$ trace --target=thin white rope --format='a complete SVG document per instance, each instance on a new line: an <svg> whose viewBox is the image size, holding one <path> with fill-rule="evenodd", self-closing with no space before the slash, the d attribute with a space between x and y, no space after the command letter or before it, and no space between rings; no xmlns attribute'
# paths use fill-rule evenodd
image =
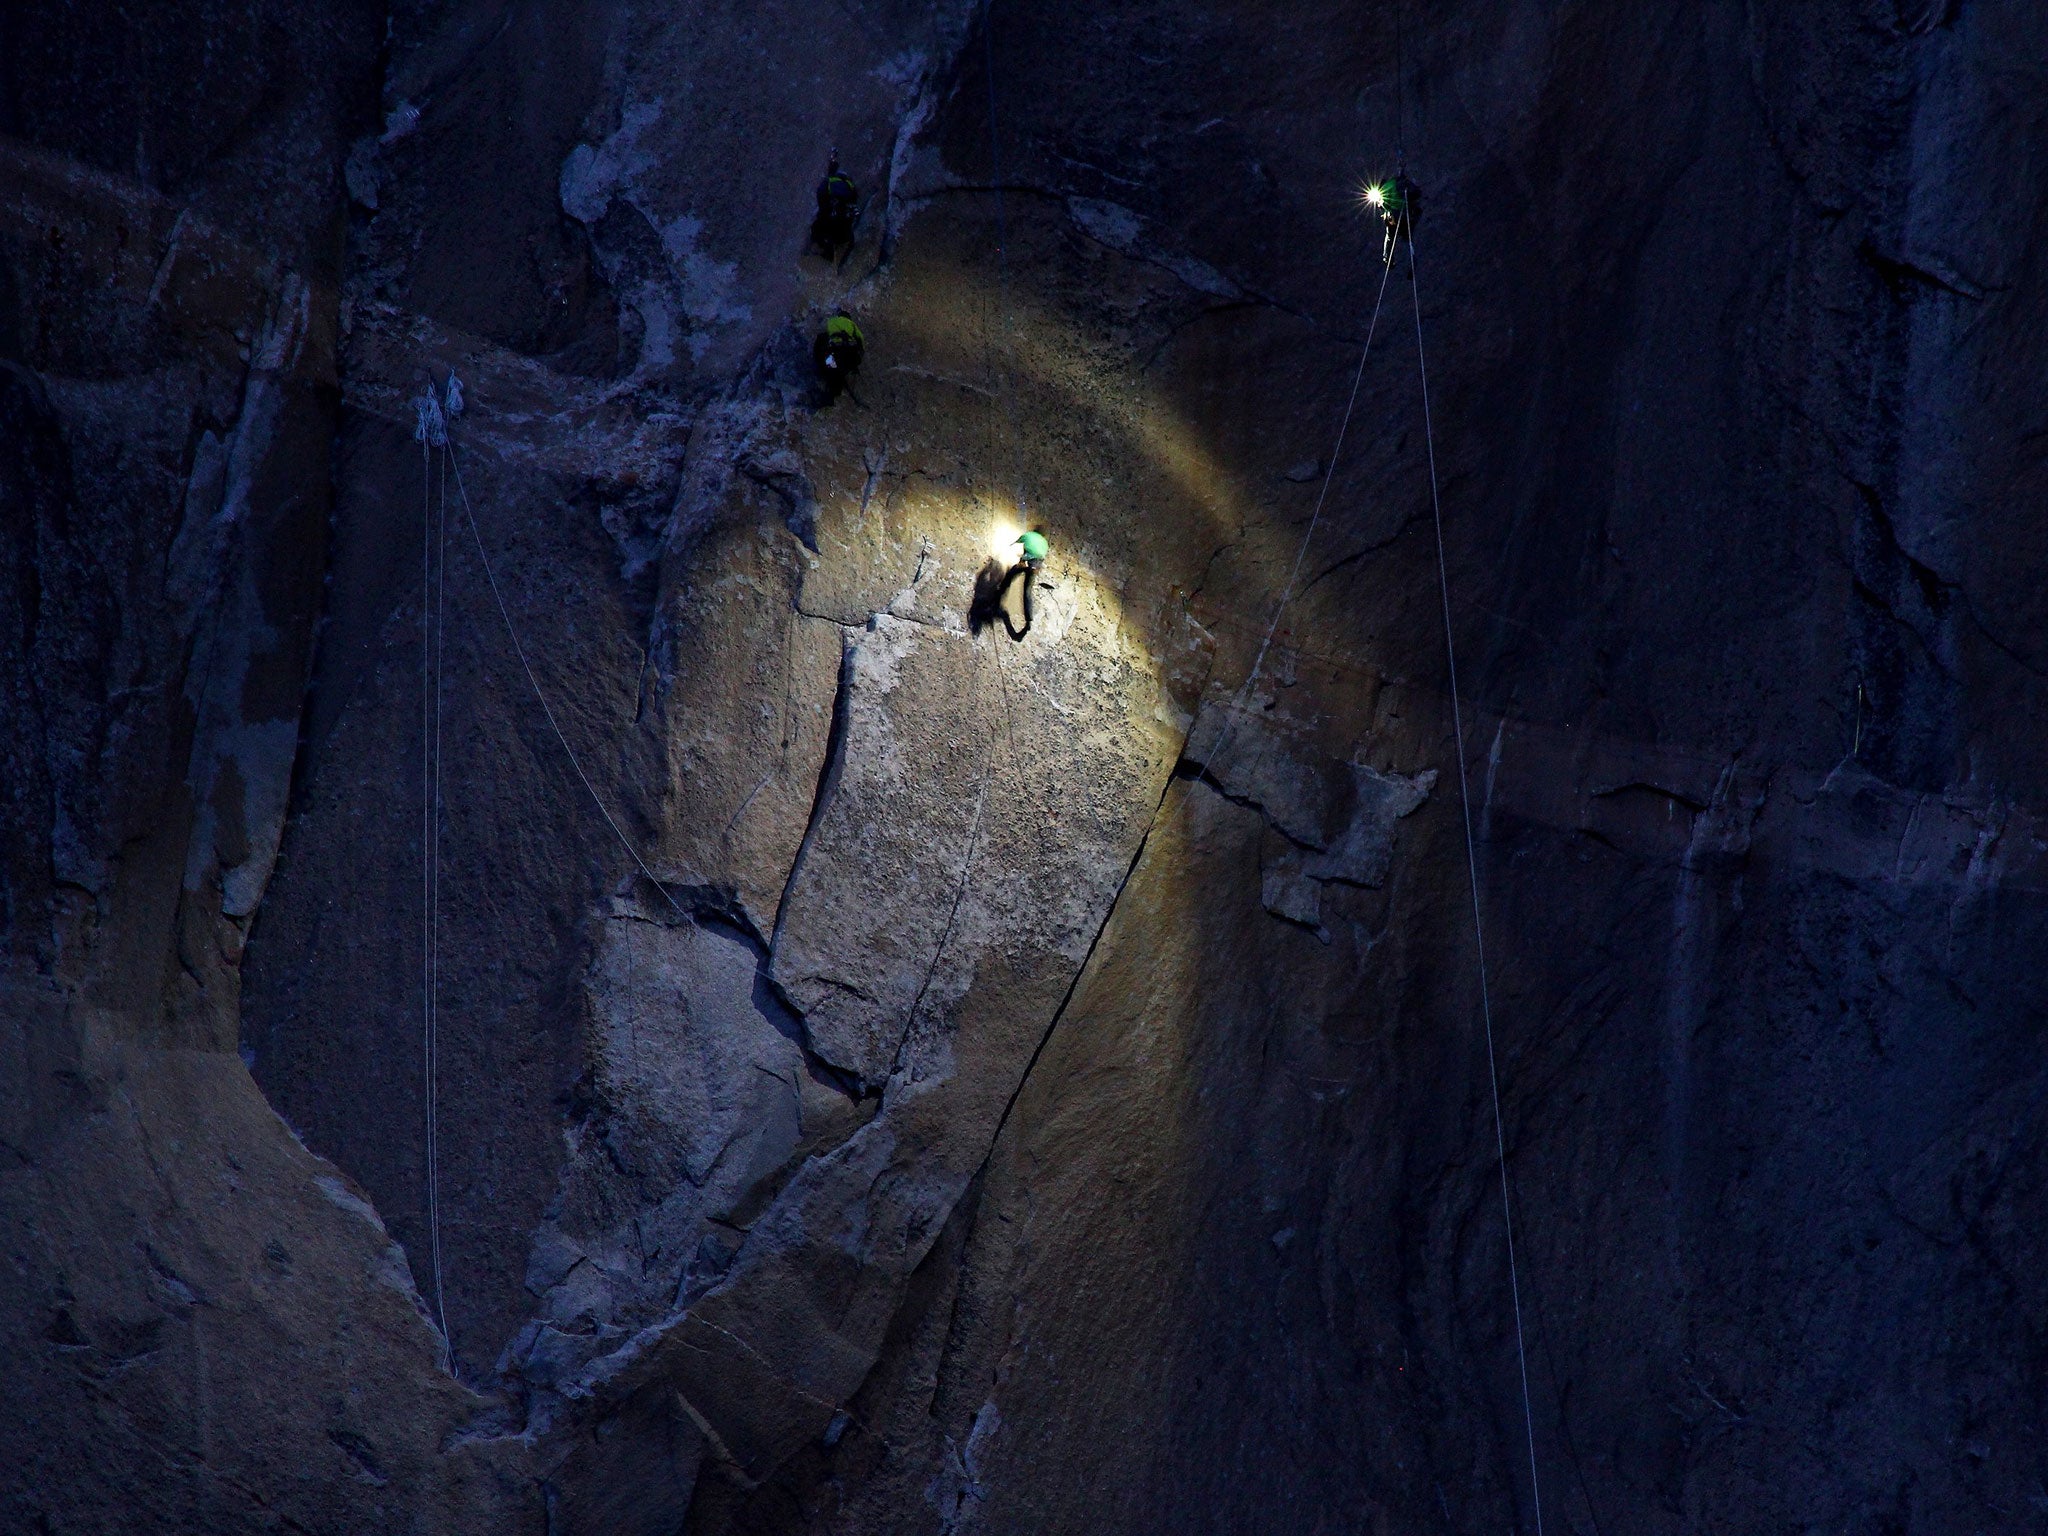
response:
<svg viewBox="0 0 2048 1536"><path fill-rule="evenodd" d="M984 67L988 112L991 165L990 179L996 203L996 249L998 260L998 307L1001 311L1003 350L1008 354L1000 382L992 381L996 393L1002 401L1009 427L1009 468L1019 519L1029 525L1029 503L1018 461L1021 455L1022 431L1014 389L1015 369L1013 318L1008 289L1006 204L1001 168L994 53L992 40L994 0L985 0L983 21Z"/></svg>
<svg viewBox="0 0 2048 1536"><path fill-rule="evenodd" d="M481 537L479 526L469 499L452 439L447 450L474 546L517 659L559 745L600 816L636 866L679 916L694 924L694 916L669 891L664 883L652 872L615 820L593 785L561 729L534 672L510 614Z"/></svg>
<svg viewBox="0 0 2048 1536"><path fill-rule="evenodd" d="M1474 836L1467 778L1467 760L1452 625L1446 553L1420 311L1412 221L1405 221L1408 237L1411 285L1445 641L1454 727L1462 819L1497 1152L1515 1334L1537 1536L1542 1536L1541 1494L1521 1306L1500 1089L1499 1085Z"/></svg>
<svg viewBox="0 0 2048 1536"><path fill-rule="evenodd" d="M1405 174L1405 0L1395 0L1396 66L1395 70L1397 145L1397 175Z"/></svg>
<svg viewBox="0 0 2048 1536"><path fill-rule="evenodd" d="M1029 525L1029 505L1021 467L1023 435L1015 396L1014 313L1008 297L1006 205L1001 171L998 102L992 37L994 0L985 0L983 21L984 65L987 101L991 168L990 180L996 203L996 251L998 259L997 308L1001 313L1003 366L1000 372L995 365L997 350L993 326L988 327L992 392L1002 401L1009 430L1007 442L1010 476L1019 520ZM1021 800L1032 800L1015 745L1013 715L999 641L991 631L991 651L995 659L1008 755ZM1029 591L1035 575L1027 571L1024 580L1029 624ZM991 461L995 458L993 430L988 433ZM1009 627L1006 613L997 613L1006 633ZM993 487L996 478L992 467L988 476ZM992 515L996 496L990 496Z"/></svg>
<svg viewBox="0 0 2048 1536"><path fill-rule="evenodd" d="M1217 744L1206 754L1213 771L1220 766L1239 719L1244 700L1260 674L1280 622L1295 590L1302 566L1321 517L1357 401L1392 266L1390 257L1383 266L1383 274L1353 382L1314 508L1285 585L1250 671L1233 697Z"/></svg>
<svg viewBox="0 0 2048 1536"><path fill-rule="evenodd" d="M995 61L991 37L994 0L986 0L983 19L985 76L987 89L991 176L996 198L998 271L997 306L1001 311L1005 344L1010 341L1011 311L1008 297L1005 207L1000 170ZM913 1021L952 937L959 909L969 888L982 821L995 774L992 760L982 784L952 907L910 1015ZM988 341L991 393L1004 401L1010 428L1011 471L1020 518L1028 523L1028 508L1018 464L1022 437L1014 397L1014 366L999 373L995 365L994 325L984 322ZM999 641L991 624L990 635L1010 765L1021 802L1032 800L1015 747L1013 717ZM996 477L992 467L988 474L990 510L994 516L996 501ZM993 425L984 435L989 457L995 459ZM998 613L998 619L1008 631L1007 615ZM986 419L993 423L993 408Z"/></svg>
<svg viewBox="0 0 2048 1536"><path fill-rule="evenodd" d="M434 832L432 854L433 989L432 994L433 1034L429 1086L434 1131L432 1141L434 1195L435 1199L434 1258L437 1311L441 1323L446 1365L453 1370L452 1338L445 1317L445 1287L439 1211L438 1122L439 1031L439 974L440 898L442 887L441 847L445 822L442 730L444 711L447 548L446 527L448 463L445 448L441 461L434 527L436 576L433 723Z"/></svg>
<svg viewBox="0 0 2048 1536"><path fill-rule="evenodd" d="M438 1189L437 1022L438 980L438 854L439 838L438 707L440 694L436 640L437 606L433 591L435 536L433 497L433 445L429 418L423 411L418 436L423 453L421 638L422 700L422 1060L425 1128L424 1158L431 1279L444 1369L451 1359L445 1308Z"/></svg>
<svg viewBox="0 0 2048 1536"><path fill-rule="evenodd" d="M422 430L419 439L422 445L422 572L420 646L421 664L421 765L420 769L421 903L421 994L422 1062L425 1126L423 1154L426 1171L425 1197L431 1245L435 1203L432 1177L434 1121L430 1084L433 1041L432 996L432 878L429 850L433 841L431 766L431 570L432 548L431 509L432 477L431 449Z"/></svg>

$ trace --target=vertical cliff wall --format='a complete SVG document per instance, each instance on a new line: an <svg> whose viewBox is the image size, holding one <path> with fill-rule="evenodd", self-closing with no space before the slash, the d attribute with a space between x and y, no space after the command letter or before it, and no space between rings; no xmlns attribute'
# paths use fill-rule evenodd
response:
<svg viewBox="0 0 2048 1536"><path fill-rule="evenodd" d="M1331 6L577 5L548 2L19 20L0 125L7 930L5 1523L27 1530L886 1531L1535 1529L1629 1529L2020 1529L2048 1503L2039 1449L2040 771L2038 142L2048 31L2019 4ZM1052 539L1025 638L967 622L975 571L1028 523ZM836 263L804 248L812 186L833 147L866 194L854 249ZM1414 241L1387 266L1359 184L1404 162L1425 195ZM811 378L810 337L836 306L867 332L860 378L830 405ZM457 374L467 400L445 450L416 440L414 399ZM1468 799L1490 981L1498 1135L1461 809ZM1467 752L1462 786L1446 662L1432 459ZM1518 1331L1498 1169L1514 1198ZM428 1160L426 992L438 1065Z"/></svg>

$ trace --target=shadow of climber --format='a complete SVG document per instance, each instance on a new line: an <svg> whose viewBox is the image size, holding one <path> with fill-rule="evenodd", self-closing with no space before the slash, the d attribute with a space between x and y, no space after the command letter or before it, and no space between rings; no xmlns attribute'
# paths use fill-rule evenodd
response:
<svg viewBox="0 0 2048 1536"><path fill-rule="evenodd" d="M969 632L976 637L1000 619L1007 625L1007 617L1003 612L1003 599L1008 587L1007 569L1001 561L991 555L976 573L968 614Z"/></svg>
<svg viewBox="0 0 2048 1536"><path fill-rule="evenodd" d="M1042 532L1034 529L1023 534L1016 542L1022 546L1022 558L1006 569L994 556L987 560L977 573L968 615L970 632L976 636L999 620L1013 641L1020 641L1030 633L1034 619L1032 593L1034 584L1047 556L1048 544ZM1012 621L1006 603L1007 594L1021 576L1023 583L1021 595L1023 618L1021 628Z"/></svg>

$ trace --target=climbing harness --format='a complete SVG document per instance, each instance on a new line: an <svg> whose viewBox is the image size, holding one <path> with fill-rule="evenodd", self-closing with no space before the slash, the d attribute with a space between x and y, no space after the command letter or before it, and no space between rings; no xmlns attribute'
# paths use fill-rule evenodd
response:
<svg viewBox="0 0 2048 1536"><path fill-rule="evenodd" d="M818 215L850 218L858 205L859 195L854 183L840 168L836 151L829 160L827 174L818 187L816 198Z"/></svg>
<svg viewBox="0 0 2048 1536"><path fill-rule="evenodd" d="M1444 530L1430 406L1412 222L1406 224L1414 322L1447 663L1453 718L1461 812L1475 937L1476 965L1482 1010L1511 1291L1511 1299L1537 1536L1542 1536L1542 1505L1525 1343L1498 1071L1490 1004L1490 992L1467 771L1467 759L1452 624Z"/></svg>

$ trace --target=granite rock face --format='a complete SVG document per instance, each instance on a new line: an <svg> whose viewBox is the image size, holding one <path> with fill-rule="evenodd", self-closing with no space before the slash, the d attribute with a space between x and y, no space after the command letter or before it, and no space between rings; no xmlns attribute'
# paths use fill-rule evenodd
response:
<svg viewBox="0 0 2048 1536"><path fill-rule="evenodd" d="M2021 1530L2048 1510L2041 1393L2044 892L2042 267L2048 22L2014 1L1289 7L782 0L758 6L265 0L255 8L25 14L0 52L0 910L1 1530L625 1533L1535 1529L1596 1530ZM1026 633L970 614L976 575L1032 525L1052 539ZM833 148L865 194L851 252L807 248L812 188ZM1387 263L1358 186L1403 164L1424 188L1415 240ZM811 379L810 337L836 307L866 330L863 372L830 404ZM414 429L457 378L446 446Z"/></svg>

